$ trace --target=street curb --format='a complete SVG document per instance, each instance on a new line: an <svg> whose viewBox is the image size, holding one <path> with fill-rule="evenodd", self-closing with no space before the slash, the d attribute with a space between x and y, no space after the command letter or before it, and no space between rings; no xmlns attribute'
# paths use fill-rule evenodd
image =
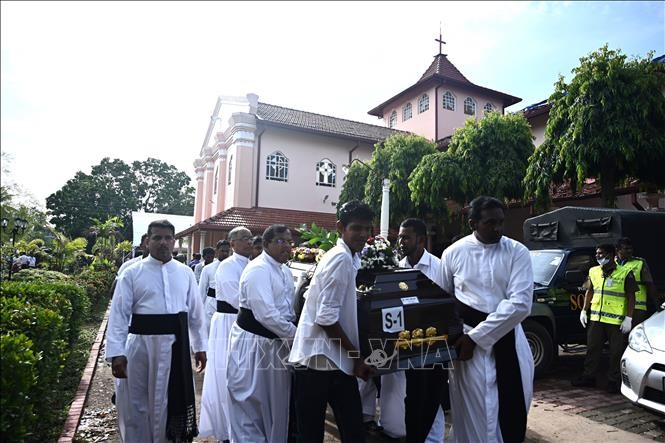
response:
<svg viewBox="0 0 665 443"><path fill-rule="evenodd" d="M94 342L92 346L88 361L84 370L76 393L71 404L66 421L65 421L63 430L57 443L72 443L75 434L83 414L85 405L91 385L100 351L101 345L104 339L111 307L111 301L108 306L101 324Z"/></svg>

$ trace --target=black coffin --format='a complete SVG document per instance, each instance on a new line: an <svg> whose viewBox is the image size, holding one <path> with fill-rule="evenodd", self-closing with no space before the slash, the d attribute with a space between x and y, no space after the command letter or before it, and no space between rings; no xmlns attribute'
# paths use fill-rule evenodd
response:
<svg viewBox="0 0 665 443"><path fill-rule="evenodd" d="M376 367L379 374L414 368L445 362L455 358L455 351L450 346L462 332L462 324L457 317L454 299L419 271L414 269L397 269L386 271L359 271L356 280L358 303L358 323L361 354L366 361Z"/></svg>

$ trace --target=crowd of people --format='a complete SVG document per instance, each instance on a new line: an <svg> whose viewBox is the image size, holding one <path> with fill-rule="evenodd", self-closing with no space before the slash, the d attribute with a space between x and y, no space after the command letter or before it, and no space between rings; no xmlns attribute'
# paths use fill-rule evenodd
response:
<svg viewBox="0 0 665 443"><path fill-rule="evenodd" d="M233 229L213 248L205 248L193 268L174 259L172 253L175 241L173 225L165 220L151 222L142 242L143 255L118 271L107 334L106 355L116 381L116 401L121 439L126 442L192 441L196 435L222 442L323 442L326 408L331 407L342 442L364 442L369 422L391 437L406 437L407 442L443 442L446 409L452 420L451 440L462 442L522 442L525 437L528 413L533 393L534 360L520 323L530 314L533 295L533 276L529 251L520 243L502 235L506 207L493 197L478 197L470 203L469 222L472 232L445 249L440 259L426 251L427 231L424 221L410 218L401 223L397 241L402 257L400 267L417 269L453 297L464 324L463 335L453 344L457 356L450 368L435 366L376 376L375 369L360 356L355 282L360 263L359 254L371 233L374 214L366 204L352 200L340 208L336 227L340 238L316 266L299 318L294 309L294 282L287 264L295 242L286 225L273 224L258 238L242 225ZM623 340L642 302L633 273L643 273L646 265L630 264L633 252L624 245L617 264L613 248L598 247L598 266L590 270L586 306L590 307L589 336L596 343L619 335ZM199 423L194 405L193 353L195 371L204 373ZM582 385L597 371L597 356L590 342L590 355ZM626 305L616 300L598 302L596 295L611 291L625 294ZM377 386L381 386L377 424ZM579 319L587 324L586 309Z"/></svg>

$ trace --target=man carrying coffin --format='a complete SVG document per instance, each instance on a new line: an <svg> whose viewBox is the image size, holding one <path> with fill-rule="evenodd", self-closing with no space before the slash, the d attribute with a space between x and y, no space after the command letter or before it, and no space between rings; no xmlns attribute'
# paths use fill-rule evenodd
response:
<svg viewBox="0 0 665 443"><path fill-rule="evenodd" d="M231 441L256 443L287 442L291 375L284 364L288 356L288 342L293 339L296 330L293 303L295 289L291 272L284 264L290 259L293 242L289 229L283 225L272 225L263 232L264 252L248 264L243 271L239 283L239 314L230 331L227 375L229 416L231 428Z"/></svg>
<svg viewBox="0 0 665 443"><path fill-rule="evenodd" d="M198 373L206 367L206 340L203 328L203 314L194 275L188 267L172 259L174 243L174 226L165 219L151 222L148 228L150 256L127 268L119 277L113 298L107 333L106 359L111 362L113 376L119 379L116 396L121 437L125 442L191 442L197 434L194 388L189 344L195 352Z"/></svg>
<svg viewBox="0 0 665 443"><path fill-rule="evenodd" d="M520 323L530 314L533 294L533 275L529 252L523 244L501 235L503 231L505 205L495 198L482 196L471 201L469 219L473 233L457 241L442 253L440 283L447 292L455 294L459 315L463 320L464 333L454 344L458 356L449 375L453 441L466 442L522 442L525 437L528 410L532 399L534 366L533 357Z"/></svg>
<svg viewBox="0 0 665 443"><path fill-rule="evenodd" d="M228 402L227 379L226 375L228 354L228 341L230 330L237 317L239 292L239 282L242 272L249 262L249 256L252 248L251 233L247 228L240 226L231 230L227 236L234 254L217 266L216 271L211 279L215 289L211 289L216 301L216 312L212 317L208 346L208 364L204 379L201 403L201 414L200 437L212 436L219 441L225 441L230 439L230 425L228 411ZM209 267L204 268L204 274Z"/></svg>

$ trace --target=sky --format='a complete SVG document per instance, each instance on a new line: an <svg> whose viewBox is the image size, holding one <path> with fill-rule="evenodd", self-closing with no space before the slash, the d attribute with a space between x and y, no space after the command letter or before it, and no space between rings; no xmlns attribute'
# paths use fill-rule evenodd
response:
<svg viewBox="0 0 665 443"><path fill-rule="evenodd" d="M605 44L630 56L645 57L650 50L657 56L665 53L665 2L146 2L1 2L1 148L3 152L2 185L16 184L25 192L19 197L45 207L45 198L58 190L79 171L87 173L105 157L118 158L128 163L153 157L178 167L194 179L193 162L199 153L218 95L242 96L256 92L261 102L375 124L383 123L366 112L415 83L437 54L440 25L449 60L473 83L523 98L521 102L507 109L514 112L548 97L560 73L569 79L580 58Z"/></svg>

